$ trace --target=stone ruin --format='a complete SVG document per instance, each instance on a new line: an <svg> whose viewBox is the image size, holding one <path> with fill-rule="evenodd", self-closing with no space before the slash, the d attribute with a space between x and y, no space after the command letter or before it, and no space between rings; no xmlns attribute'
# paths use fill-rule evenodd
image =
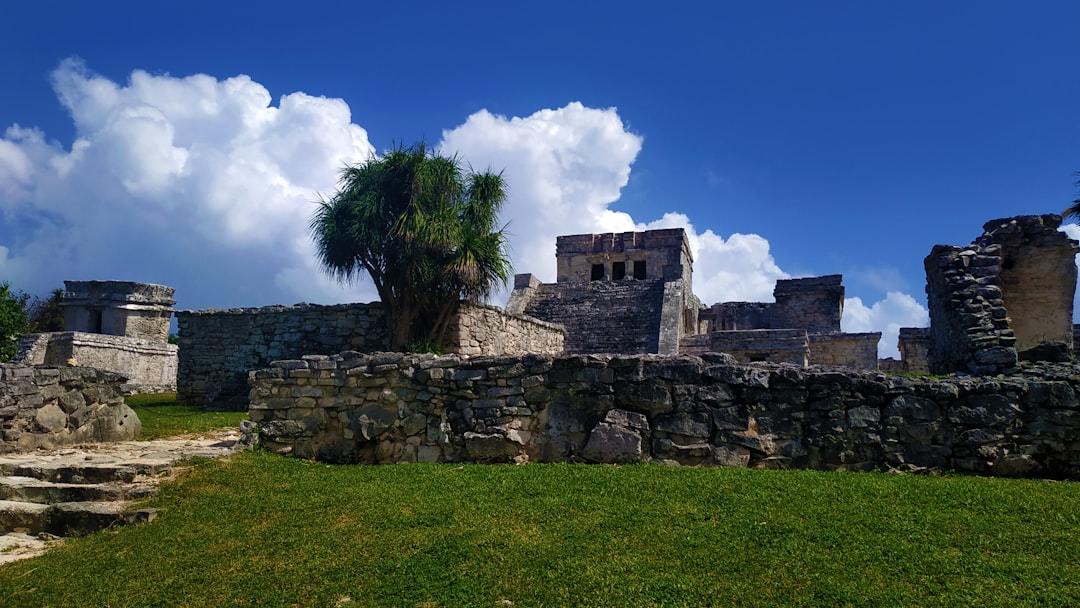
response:
<svg viewBox="0 0 1080 608"><path fill-rule="evenodd" d="M845 293L841 275L827 275L818 277L778 280L774 290L775 303L726 302L715 304L701 314L703 334L684 341L683 353L727 352L742 362L792 363L798 365L830 365L866 369L877 369L877 346L881 336L880 332L860 333L843 333L840 328Z"/></svg>
<svg viewBox="0 0 1080 608"><path fill-rule="evenodd" d="M876 370L879 333L851 334L840 332L844 293L840 274L778 281L774 291L775 303L723 302L704 309L692 290L693 259L685 232L682 228L634 232L562 236L557 239L557 283L542 283L531 274L518 274L506 310L565 326L567 354L607 353L630 354L697 354L720 351L734 355L738 361L834 365Z"/></svg>
<svg viewBox="0 0 1080 608"><path fill-rule="evenodd" d="M172 288L160 285L123 281L66 281L61 303L64 313L64 331L25 335L21 340L15 362L32 365L92 367L117 373L128 378L127 392L168 392L176 390L177 346L168 343L170 321L174 304Z"/></svg>
<svg viewBox="0 0 1080 608"><path fill-rule="evenodd" d="M966 247L936 245L924 262L927 278L927 293L931 324L928 337L927 369L936 375L960 372L983 376L1015 373L1019 361L1070 362L1073 357L1073 302L1077 278L1076 256L1079 244L1058 229L1062 220L1059 215L1013 217L986 222L982 235Z"/></svg>

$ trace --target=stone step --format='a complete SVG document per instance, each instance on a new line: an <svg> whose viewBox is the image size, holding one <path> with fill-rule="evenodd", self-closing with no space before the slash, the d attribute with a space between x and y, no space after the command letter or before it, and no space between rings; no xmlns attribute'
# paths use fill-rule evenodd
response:
<svg viewBox="0 0 1080 608"><path fill-rule="evenodd" d="M171 463L164 461L159 462L109 463L98 464L84 463L77 464L58 462L32 463L16 463L0 468L0 475L33 478L48 482L74 484L97 484L117 482L124 483L132 483L141 478L168 475L171 471Z"/></svg>
<svg viewBox="0 0 1080 608"><path fill-rule="evenodd" d="M147 509L130 511L130 500L153 494L158 483L174 473L174 464L196 456L210 458L225 456L237 451L239 434L231 430L204 437L179 438L140 442L123 442L70 447L58 450L0 454L0 564L37 555L62 537L83 535L114 526L149 521L156 517L156 511Z"/></svg>
<svg viewBox="0 0 1080 608"><path fill-rule="evenodd" d="M12 501L0 501L0 534L17 533L32 535L49 534L63 537L84 535L117 525L149 521L156 517L156 511L146 509L134 511L129 510L130 501L89 501L60 503L51 505Z"/></svg>
<svg viewBox="0 0 1080 608"><path fill-rule="evenodd" d="M46 532L62 537L81 536L117 525L128 523L126 513L129 503L125 501L110 501L108 502L70 502L51 505L47 515L47 525Z"/></svg>
<svg viewBox="0 0 1080 608"><path fill-rule="evenodd" d="M6 533L15 532L25 534L39 534L46 531L48 524L48 513L51 507L45 504L0 500L0 533Z"/></svg>
<svg viewBox="0 0 1080 608"><path fill-rule="evenodd" d="M154 491L154 485L149 482L119 483L117 482L90 484L61 483L45 481L32 477L18 476L0 477L0 500L28 502L47 504L66 502L109 501L128 500L149 495Z"/></svg>

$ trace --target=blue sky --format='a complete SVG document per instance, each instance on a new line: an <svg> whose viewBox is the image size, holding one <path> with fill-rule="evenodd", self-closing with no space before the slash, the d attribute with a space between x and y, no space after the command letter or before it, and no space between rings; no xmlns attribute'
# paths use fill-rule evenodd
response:
<svg viewBox="0 0 1080 608"><path fill-rule="evenodd" d="M512 188L507 210L517 271L554 278L554 235L681 225L690 228L696 249L695 290L706 304L727 300L770 300L775 278L842 273L847 290L845 329L886 332L881 354L893 354L896 326L926 324L923 259L936 243L967 244L990 218L1061 211L1077 195L1074 172L1080 171L1080 2L969 2L465 3L231 3L49 2L6 7L0 57L0 278L31 294L43 294L67 279L126 279L174 285L179 309L375 299L365 283L341 289L318 275L303 228L318 192L329 192L341 165L423 137L480 168L504 170Z"/></svg>

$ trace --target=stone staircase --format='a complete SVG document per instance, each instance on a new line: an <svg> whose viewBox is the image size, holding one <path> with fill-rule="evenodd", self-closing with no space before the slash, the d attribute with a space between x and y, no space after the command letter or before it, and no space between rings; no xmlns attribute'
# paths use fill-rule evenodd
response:
<svg viewBox="0 0 1080 608"><path fill-rule="evenodd" d="M148 521L155 517L154 511L132 507L132 501L152 494L160 482L173 476L184 460L196 456L214 458L230 454L238 449L239 432L224 431L198 437L91 445L45 452L0 455L0 564L37 555L65 537L78 536L115 526Z"/></svg>

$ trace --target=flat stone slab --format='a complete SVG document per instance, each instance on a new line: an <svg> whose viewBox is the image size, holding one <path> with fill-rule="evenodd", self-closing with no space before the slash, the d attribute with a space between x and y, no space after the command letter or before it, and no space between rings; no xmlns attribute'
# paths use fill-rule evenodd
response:
<svg viewBox="0 0 1080 608"><path fill-rule="evenodd" d="M29 558L42 554L50 547L60 542L62 539L52 539L46 540L34 535L19 533L11 533L0 536L0 566L6 563Z"/></svg>
<svg viewBox="0 0 1080 608"><path fill-rule="evenodd" d="M175 462L193 457L217 458L234 452L238 449L239 431L229 431L200 437L93 444L56 450L0 455L0 475L9 476L15 475L42 478L28 473L37 470L45 472L65 469L90 471L133 470L136 475L154 475L169 467Z"/></svg>

